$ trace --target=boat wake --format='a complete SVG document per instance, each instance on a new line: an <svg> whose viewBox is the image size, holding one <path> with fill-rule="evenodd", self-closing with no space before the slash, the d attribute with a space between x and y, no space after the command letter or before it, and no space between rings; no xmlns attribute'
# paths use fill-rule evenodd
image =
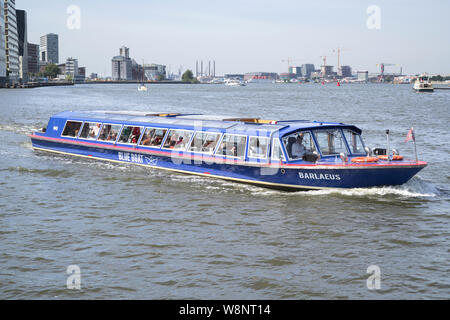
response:
<svg viewBox="0 0 450 320"><path fill-rule="evenodd" d="M390 186L366 188L340 189L315 190L309 191L302 191L291 193L286 193L296 196L314 196L335 195L339 195L353 197L385 197L394 196L402 199L413 198L433 198L440 195L440 190L433 184L422 179L418 176L414 176L409 182L400 186ZM267 191L270 193L280 193L276 191ZM266 192L258 192L258 194L263 194Z"/></svg>

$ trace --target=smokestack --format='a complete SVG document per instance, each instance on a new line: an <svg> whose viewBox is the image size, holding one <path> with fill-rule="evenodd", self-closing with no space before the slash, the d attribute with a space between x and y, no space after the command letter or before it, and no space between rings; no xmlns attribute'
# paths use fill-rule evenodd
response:
<svg viewBox="0 0 450 320"><path fill-rule="evenodd" d="M215 70L216 72L215 67L215 59L213 62L213 76L214 78L216 74Z"/></svg>
<svg viewBox="0 0 450 320"><path fill-rule="evenodd" d="M196 62L196 77L198 77L198 59Z"/></svg>
<svg viewBox="0 0 450 320"><path fill-rule="evenodd" d="M201 61L201 75L199 76L203 76L203 61Z"/></svg>

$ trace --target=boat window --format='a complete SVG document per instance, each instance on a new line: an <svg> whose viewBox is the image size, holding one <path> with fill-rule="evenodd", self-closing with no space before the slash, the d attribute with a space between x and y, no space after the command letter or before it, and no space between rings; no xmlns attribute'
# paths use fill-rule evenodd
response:
<svg viewBox="0 0 450 320"><path fill-rule="evenodd" d="M285 146L288 156L289 160L302 159L306 159L306 155L311 155L316 151L316 147L312 136L309 131L298 131L283 137L283 142Z"/></svg>
<svg viewBox="0 0 450 320"><path fill-rule="evenodd" d="M62 136L75 137L77 137L82 124L82 122L74 121L68 121L67 120L66 125L63 131Z"/></svg>
<svg viewBox="0 0 450 320"><path fill-rule="evenodd" d="M121 125L113 124L104 124L103 126L100 134L98 140L102 141L115 142L117 139L118 134L121 128Z"/></svg>
<svg viewBox="0 0 450 320"><path fill-rule="evenodd" d="M269 141L269 139L265 137L250 137L249 140L249 144L248 157L259 158L266 158L267 156L267 152Z"/></svg>
<svg viewBox="0 0 450 320"><path fill-rule="evenodd" d="M101 125L101 123L91 122L85 122L81 131L79 138L94 140L96 139L100 131Z"/></svg>
<svg viewBox="0 0 450 320"><path fill-rule="evenodd" d="M175 130L173 129L169 131L168 137L167 137L163 148L168 149L181 150L185 150L193 134L193 132L192 131L182 130Z"/></svg>
<svg viewBox="0 0 450 320"><path fill-rule="evenodd" d="M119 140L119 143L136 144L138 141L140 136L143 129L142 127L132 126L124 126L121 133Z"/></svg>
<svg viewBox="0 0 450 320"><path fill-rule="evenodd" d="M328 130L314 130L315 135L322 155L334 155L342 153L347 153L347 149L340 129L330 129Z"/></svg>
<svg viewBox="0 0 450 320"><path fill-rule="evenodd" d="M158 149L161 145L165 135L166 135L167 129L153 128L147 128L143 137L141 141L140 145L145 146L158 147Z"/></svg>
<svg viewBox="0 0 450 320"><path fill-rule="evenodd" d="M195 152L210 153L211 155L214 151L219 140L221 135L220 133L202 132L197 132L195 135L190 147L190 151Z"/></svg>
<svg viewBox="0 0 450 320"><path fill-rule="evenodd" d="M226 156L227 157L244 158L245 156L246 147L247 141L247 137L245 136L229 134L225 134L221 142L219 147L216 152L216 155Z"/></svg>
<svg viewBox="0 0 450 320"><path fill-rule="evenodd" d="M352 154L366 154L363 142L361 137L360 134L348 129L344 129L344 134Z"/></svg>
<svg viewBox="0 0 450 320"><path fill-rule="evenodd" d="M281 144L279 140L280 139L273 139L272 158L272 160L278 161L282 160L283 162L285 159L283 152L281 148Z"/></svg>

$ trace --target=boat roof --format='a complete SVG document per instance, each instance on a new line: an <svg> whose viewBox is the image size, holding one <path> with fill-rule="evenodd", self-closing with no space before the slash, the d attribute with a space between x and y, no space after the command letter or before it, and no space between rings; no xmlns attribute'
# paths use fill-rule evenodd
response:
<svg viewBox="0 0 450 320"><path fill-rule="evenodd" d="M93 122L97 121L115 123L127 123L145 126L167 127L171 128L190 129L202 128L202 130L219 131L225 130L229 133L244 134L254 134L268 136L278 131L280 136L293 131L304 129L312 129L336 127L347 127L361 134L361 130L355 126L336 122L323 122L307 120L267 120L258 118L246 117L235 117L231 116L179 113L131 111L65 111L53 116L53 118L59 118L68 120L89 121Z"/></svg>

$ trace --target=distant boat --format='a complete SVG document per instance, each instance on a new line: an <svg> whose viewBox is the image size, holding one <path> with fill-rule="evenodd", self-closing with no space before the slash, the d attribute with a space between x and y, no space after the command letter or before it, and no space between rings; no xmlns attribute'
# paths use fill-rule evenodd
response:
<svg viewBox="0 0 450 320"><path fill-rule="evenodd" d="M230 86L246 86L246 84L240 80L238 79L229 79L225 81L225 85Z"/></svg>
<svg viewBox="0 0 450 320"><path fill-rule="evenodd" d="M147 86L144 84L145 78L144 62L143 60L142 71L142 83L138 85L138 91L143 92L147 92L148 90Z"/></svg>
<svg viewBox="0 0 450 320"><path fill-rule="evenodd" d="M426 75L423 74L418 77L415 82L413 88L416 92L434 92L434 91L430 78Z"/></svg>
<svg viewBox="0 0 450 320"><path fill-rule="evenodd" d="M148 91L148 89L146 85L142 84L141 83L138 87L138 91Z"/></svg>

